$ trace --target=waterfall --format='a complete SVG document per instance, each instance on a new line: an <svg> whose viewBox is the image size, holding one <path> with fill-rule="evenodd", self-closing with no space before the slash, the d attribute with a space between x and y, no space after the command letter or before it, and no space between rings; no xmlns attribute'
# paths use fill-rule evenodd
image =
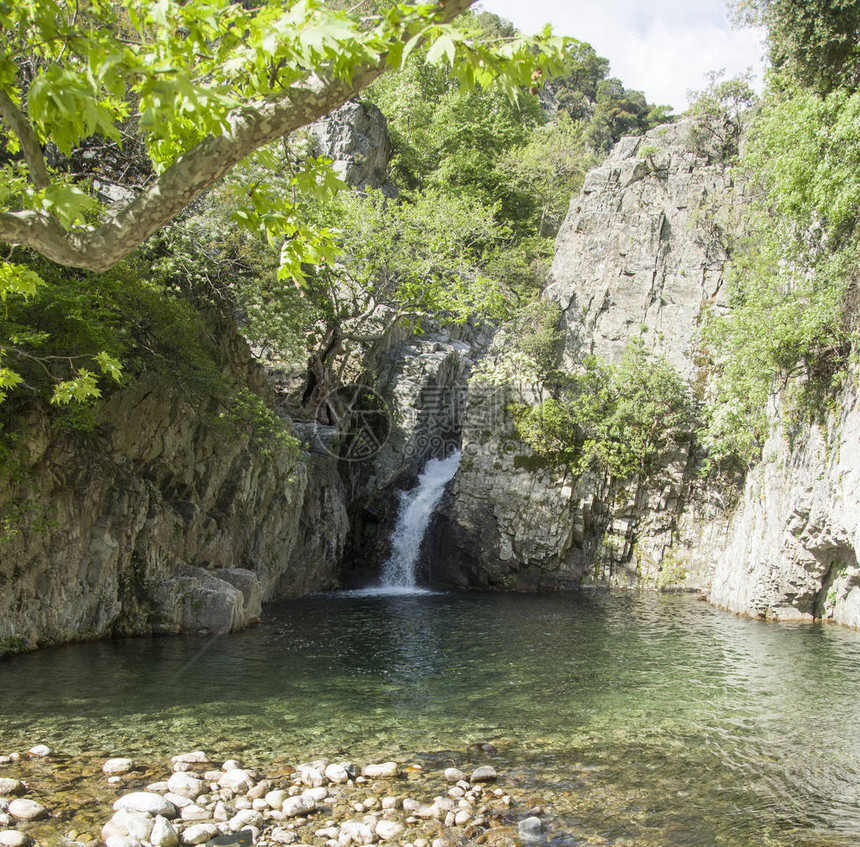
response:
<svg viewBox="0 0 860 847"><path fill-rule="evenodd" d="M397 520L392 537L392 551L382 570L382 590L394 593L400 590L414 590L416 585L416 567L423 539L436 507L441 499L446 485L454 476L460 461L460 452L456 451L444 459L431 459L421 474L415 488L400 493L400 503Z"/></svg>

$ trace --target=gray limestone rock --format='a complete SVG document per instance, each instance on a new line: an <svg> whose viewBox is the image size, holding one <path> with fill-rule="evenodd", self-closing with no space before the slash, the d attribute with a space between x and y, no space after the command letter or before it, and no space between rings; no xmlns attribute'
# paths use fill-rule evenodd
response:
<svg viewBox="0 0 860 847"><path fill-rule="evenodd" d="M712 562L710 551L691 556L691 549L723 540L727 518L708 505L691 503L691 457L687 448L666 451L648 484L612 480L601 473L587 473L578 480L541 460L519 438L507 409L511 403L534 405L547 395L541 384L524 381L507 392L471 381L463 431L463 458L450 497L443 501L438 559L444 564L442 577L456 584L508 588L574 588L584 585L644 586L700 588L706 584ZM561 308L561 369L574 373L584 355L593 353L617 363L630 341L640 340L645 349L662 356L688 381L697 375L692 349L702 308L724 308L724 275L728 253L719 231L742 192L725 168L696 153L688 142L688 122L660 127L641 137L621 139L602 165L590 172L559 233L550 281L542 296ZM487 359L500 359L510 343L503 330L494 341Z"/></svg>
<svg viewBox="0 0 860 847"><path fill-rule="evenodd" d="M149 792L133 792L117 799L113 805L115 811L124 810L145 813L151 815L161 815L168 818L176 818L177 810L173 804L159 795Z"/></svg>
<svg viewBox="0 0 860 847"><path fill-rule="evenodd" d="M859 373L854 367L837 409L829 414L825 425L805 424L799 432L788 433L782 424L775 425L763 449L764 460L749 473L741 500L732 517L728 546L717 558L708 596L709 601L731 611L768 619L827 619L860 628L860 568L857 563L860 544L860 407L857 389Z"/></svg>
<svg viewBox="0 0 860 847"><path fill-rule="evenodd" d="M319 151L333 160L333 168L344 181L357 188L380 188L387 196L396 197L397 191L388 179L388 165L391 149L385 116L373 103L352 100L308 127L307 131Z"/></svg>

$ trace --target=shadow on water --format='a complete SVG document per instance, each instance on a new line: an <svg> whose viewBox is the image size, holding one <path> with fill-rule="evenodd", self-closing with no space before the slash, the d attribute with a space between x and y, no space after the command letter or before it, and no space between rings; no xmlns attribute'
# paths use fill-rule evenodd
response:
<svg viewBox="0 0 860 847"><path fill-rule="evenodd" d="M841 846L860 842L860 633L823 626L768 624L731 617L686 597L631 594L501 595L431 592L407 595L325 595L270 606L263 627L212 641L195 638L120 641L58 648L0 661L0 745L10 748L40 740L62 749L160 756L191 746L262 761L279 757L347 754L359 760L383 757L422 759L433 767L467 760L469 744L491 740L499 750L498 767L547 805L562 844L587 836L625 845L746 844Z"/></svg>

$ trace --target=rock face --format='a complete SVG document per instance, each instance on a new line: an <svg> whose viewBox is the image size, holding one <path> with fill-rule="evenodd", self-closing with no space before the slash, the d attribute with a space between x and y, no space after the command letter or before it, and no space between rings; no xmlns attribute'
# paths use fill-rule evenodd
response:
<svg viewBox="0 0 860 847"><path fill-rule="evenodd" d="M260 620L261 601L319 590L334 584L348 524L335 459L279 450L272 455L245 437L227 437L214 410L197 408L162 386L143 382L114 395L98 407L97 429L86 439L55 432L37 415L30 420L25 488L27 508L4 540L0 565L0 647L35 645L111 635L236 630ZM226 332L224 364L234 382L265 393L266 387L243 342Z"/></svg>
<svg viewBox="0 0 860 847"><path fill-rule="evenodd" d="M347 184L361 189L368 188L380 189L389 197L397 196L397 189L388 181L388 165L391 149L385 116L373 103L352 100L308 127L308 133L316 145L318 152L333 159L333 168Z"/></svg>
<svg viewBox="0 0 860 847"><path fill-rule="evenodd" d="M727 521L705 492L693 492L689 451L663 455L660 469L645 483L626 485L588 475L575 481L544 465L520 439L502 412L510 400L534 404L541 386L521 385L511 397L501 399L472 384L464 429L463 461L446 508L440 557L446 562L444 576L454 582L510 588L574 587L586 584L702 587L707 581L714 544L722 547ZM691 347L702 307L722 305L723 272L728 258L719 232L736 191L725 168L693 151L688 143L689 124L683 122L620 141L603 165L589 173L580 196L574 199L560 233L550 282L543 296L561 307L563 336L562 367L573 370L587 352L616 362L630 342L639 338L645 348L663 356L688 380L695 376ZM503 352L504 340L496 340L496 352Z"/></svg>
<svg viewBox="0 0 860 847"><path fill-rule="evenodd" d="M400 491L411 488L429 458L446 456L460 445L464 418L465 389L473 362L486 350L492 335L487 329L467 326L446 328L428 327L422 336L394 337L368 357L368 367L376 376L376 389L387 407L391 426L387 439L370 462L348 464L345 469L350 498L350 534L343 573L349 584L361 585L372 579L390 550L390 537L398 511Z"/></svg>
<svg viewBox="0 0 860 847"><path fill-rule="evenodd" d="M783 619L828 619L860 628L860 569L857 562L860 543L860 407L857 390L859 374L854 370L838 409L829 416L826 426L807 425L791 433L776 424L763 450L764 459L748 476L743 496L733 516L729 544L717 561L708 596L711 602L729 610L759 617Z"/></svg>
<svg viewBox="0 0 860 847"><path fill-rule="evenodd" d="M690 348L703 304L720 304L727 253L720 236L735 188L726 170L689 149L689 122L660 127L644 136L622 138L603 165L588 173L580 196L574 199L557 239L550 283L543 296L562 308L564 336L564 363L573 367L585 353L594 353L609 361L617 361L631 340L640 336L646 348L662 355L682 374L690 378L695 370Z"/></svg>

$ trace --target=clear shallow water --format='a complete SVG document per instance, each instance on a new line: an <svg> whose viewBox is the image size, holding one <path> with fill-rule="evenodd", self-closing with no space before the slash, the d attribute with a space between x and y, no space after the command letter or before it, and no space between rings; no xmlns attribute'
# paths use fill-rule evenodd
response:
<svg viewBox="0 0 860 847"><path fill-rule="evenodd" d="M194 746L260 763L345 754L358 761L392 757L436 767L468 762L467 746L490 741L499 749L495 767L547 808L555 844L674 845L856 845L860 838L860 633L823 626L765 623L734 618L685 596L583 594L547 595L430 594L409 596L324 596L271 606L264 626L229 637L121 641L64 647L0 661L0 751L44 741L61 750L103 755L125 753L155 760Z"/></svg>

